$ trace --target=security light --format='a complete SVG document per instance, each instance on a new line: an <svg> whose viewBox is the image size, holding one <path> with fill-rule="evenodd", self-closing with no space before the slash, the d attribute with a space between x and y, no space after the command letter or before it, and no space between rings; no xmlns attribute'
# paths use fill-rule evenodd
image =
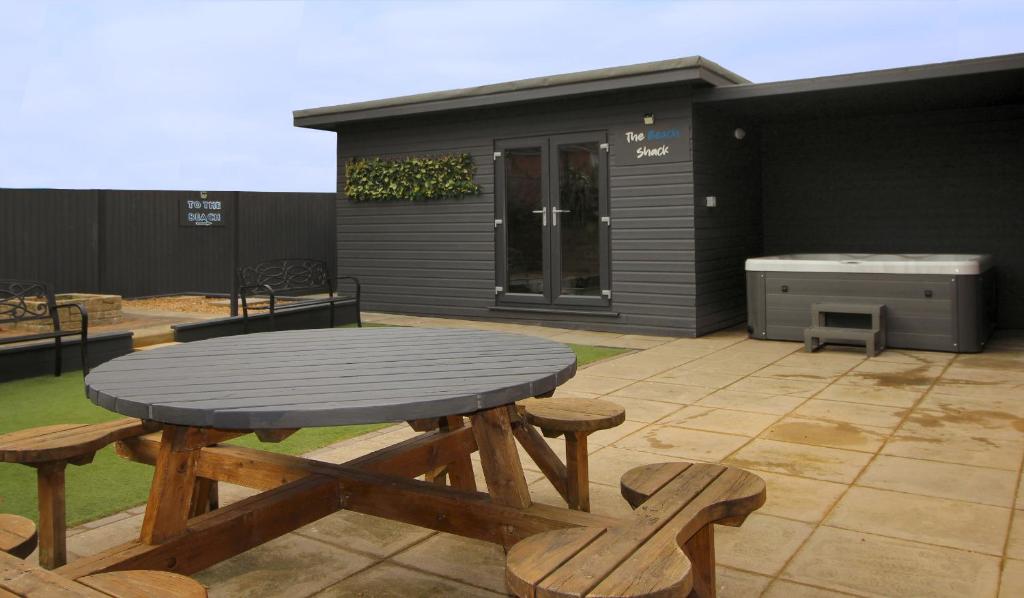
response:
<svg viewBox="0 0 1024 598"><path fill-rule="evenodd" d="M738 140L743 140L746 135L746 131L742 128L736 128L734 131L734 137Z"/></svg>
<svg viewBox="0 0 1024 598"><path fill-rule="evenodd" d="M646 125L651 126L649 125L654 125L655 120L654 119L654 114L652 113L645 113L643 117L643 123Z"/></svg>

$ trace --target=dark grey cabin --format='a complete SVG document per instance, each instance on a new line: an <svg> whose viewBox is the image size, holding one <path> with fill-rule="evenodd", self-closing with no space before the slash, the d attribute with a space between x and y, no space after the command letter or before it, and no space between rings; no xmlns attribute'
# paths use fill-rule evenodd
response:
<svg viewBox="0 0 1024 598"><path fill-rule="evenodd" d="M993 255L998 275L999 326L1024 328L1024 53L949 63L757 85L703 58L696 57L294 112L294 125L338 132L337 270L362 279L364 309L385 312L525 321L609 331L697 336L746 322L745 258L791 252L987 253ZM482 193L458 200L352 202L345 197L345 164L355 158L424 156L470 153Z"/></svg>

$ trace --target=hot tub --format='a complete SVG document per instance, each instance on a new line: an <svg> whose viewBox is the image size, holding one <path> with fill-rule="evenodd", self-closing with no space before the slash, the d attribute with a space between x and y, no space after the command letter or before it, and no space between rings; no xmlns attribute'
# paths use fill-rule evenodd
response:
<svg viewBox="0 0 1024 598"><path fill-rule="evenodd" d="M887 343L888 347L959 352L977 352L982 350L995 322L994 272L990 256L957 254L813 254L807 253L751 258L746 261L748 329L752 338L771 340L803 340L803 330L811 324L811 305L817 303L885 304L887 319Z"/></svg>

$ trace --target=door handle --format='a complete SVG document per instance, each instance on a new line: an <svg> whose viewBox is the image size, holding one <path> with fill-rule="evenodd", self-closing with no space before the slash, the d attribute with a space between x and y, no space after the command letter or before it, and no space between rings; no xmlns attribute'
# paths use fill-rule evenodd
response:
<svg viewBox="0 0 1024 598"><path fill-rule="evenodd" d="M557 208L552 208L552 226L557 226L557 215L560 213L570 213L572 210L565 210Z"/></svg>
<svg viewBox="0 0 1024 598"><path fill-rule="evenodd" d="M532 213L537 214L539 214L538 213L542 215L542 226L547 226L547 208L543 208L539 210L533 210Z"/></svg>

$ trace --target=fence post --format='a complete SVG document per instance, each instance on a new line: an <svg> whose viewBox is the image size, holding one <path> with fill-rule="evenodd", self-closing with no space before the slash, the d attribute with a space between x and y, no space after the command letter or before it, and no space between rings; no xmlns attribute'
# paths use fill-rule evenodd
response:
<svg viewBox="0 0 1024 598"><path fill-rule="evenodd" d="M103 294L108 293L106 272L107 268L106 241L106 193L104 189L95 190L96 194L96 203L97 207L95 228L96 232L96 292Z"/></svg>
<svg viewBox="0 0 1024 598"><path fill-rule="evenodd" d="M236 190L233 194L232 227L232 245L231 290L231 301L230 310L231 316L238 316L239 291L236 273L239 267L240 221L240 192Z"/></svg>

